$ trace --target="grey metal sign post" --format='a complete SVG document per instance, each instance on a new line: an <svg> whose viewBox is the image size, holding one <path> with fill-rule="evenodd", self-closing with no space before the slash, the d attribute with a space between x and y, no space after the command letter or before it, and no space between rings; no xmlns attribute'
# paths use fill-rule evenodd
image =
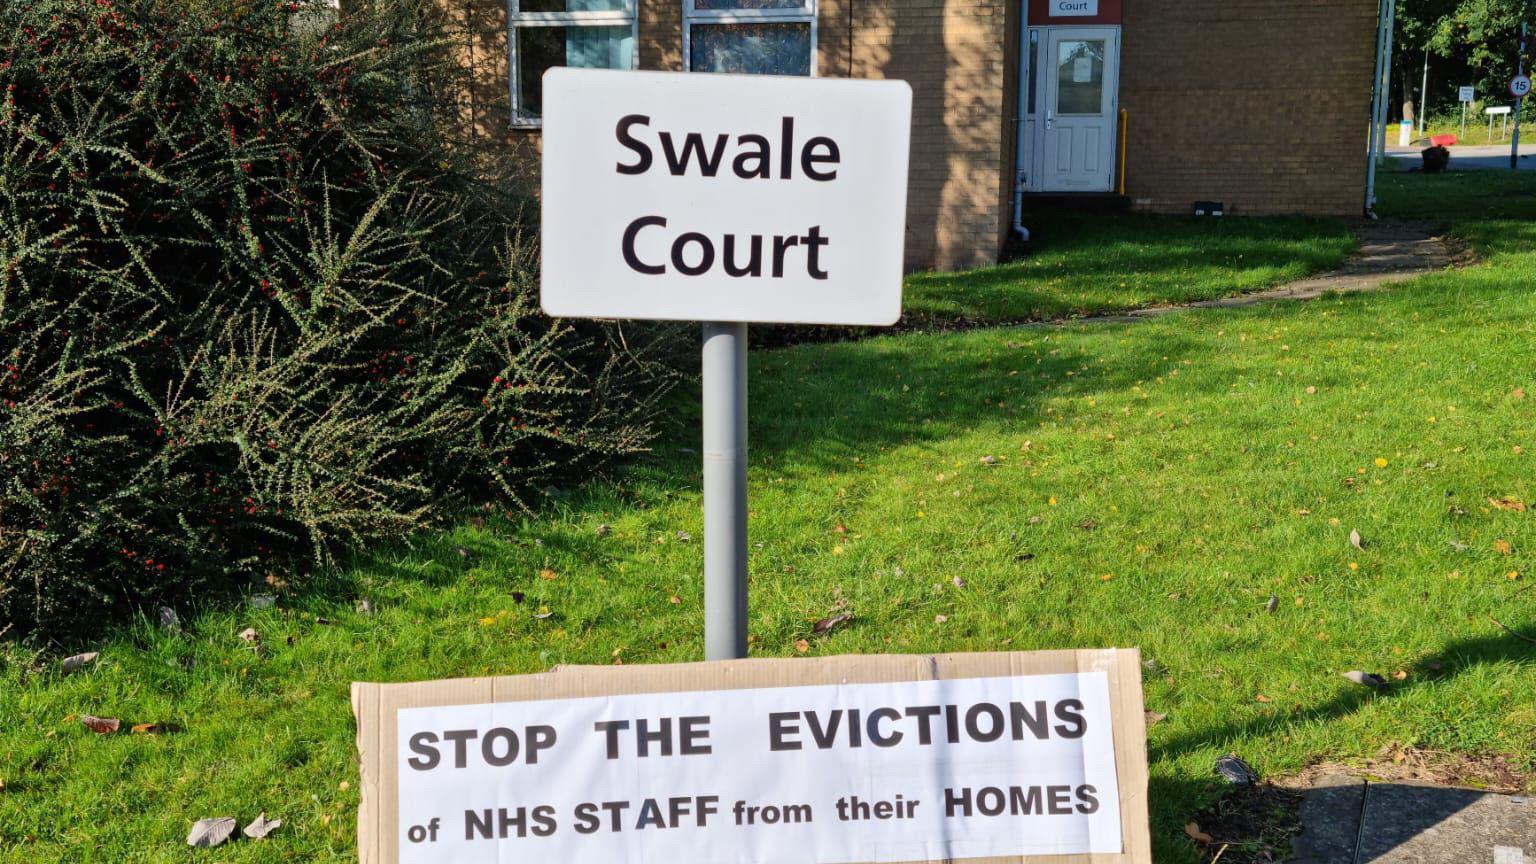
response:
<svg viewBox="0 0 1536 864"><path fill-rule="evenodd" d="M708 660L743 658L747 652L747 327L746 323L703 323L702 365L705 655Z"/></svg>
<svg viewBox="0 0 1536 864"><path fill-rule="evenodd" d="M906 82L632 71L555 67L543 76L540 306L552 317L689 321L702 323L702 394L705 656L711 660L741 658L747 655L747 323L888 326L900 319L912 93Z"/></svg>

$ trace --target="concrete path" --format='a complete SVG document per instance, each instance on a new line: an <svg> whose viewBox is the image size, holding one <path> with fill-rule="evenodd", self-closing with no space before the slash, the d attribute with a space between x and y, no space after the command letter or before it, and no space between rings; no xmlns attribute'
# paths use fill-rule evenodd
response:
<svg viewBox="0 0 1536 864"><path fill-rule="evenodd" d="M1188 309L1207 308L1239 308L1277 301L1314 299L1326 293L1351 293L1376 290L1389 283L1447 267L1453 263L1452 250L1430 222L1403 220L1382 220L1357 223L1354 230L1361 246L1338 270L1261 291L1187 304L1145 308L1118 315L1087 317L1063 323L1130 322L1146 320Z"/></svg>
<svg viewBox="0 0 1536 864"><path fill-rule="evenodd" d="M1451 148L1451 158L1448 170L1509 170L1510 143L1506 140L1503 144L1483 145L1457 145ZM1406 168L1422 165L1422 145L1409 148L1390 147L1387 155ZM1517 161L1519 170L1536 170L1536 143L1522 143L1520 150L1520 157ZM1522 133L1522 142L1527 136Z"/></svg>
<svg viewBox="0 0 1536 864"><path fill-rule="evenodd" d="M1401 781L1371 781L1352 774L1326 774L1304 793L1300 816L1303 831L1293 840L1293 864L1536 864L1536 800L1525 797Z"/></svg>

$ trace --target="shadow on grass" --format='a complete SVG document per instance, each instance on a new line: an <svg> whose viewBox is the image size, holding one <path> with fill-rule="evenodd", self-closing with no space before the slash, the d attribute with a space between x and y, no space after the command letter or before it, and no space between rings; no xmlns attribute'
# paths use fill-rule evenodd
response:
<svg viewBox="0 0 1536 864"><path fill-rule="evenodd" d="M1508 632L1500 635L1456 640L1416 664L1404 682L1387 682L1379 689L1351 683L1341 677L1337 695L1319 704L1244 723L1215 724L1196 733L1167 740L1150 747L1149 756L1155 760L1176 757L1220 743L1266 736L1297 724L1335 721L1352 714L1370 704L1391 701L1417 689L1432 687L1480 667L1507 664L1536 666L1536 644ZM1528 623L1524 631L1536 630L1536 624Z"/></svg>

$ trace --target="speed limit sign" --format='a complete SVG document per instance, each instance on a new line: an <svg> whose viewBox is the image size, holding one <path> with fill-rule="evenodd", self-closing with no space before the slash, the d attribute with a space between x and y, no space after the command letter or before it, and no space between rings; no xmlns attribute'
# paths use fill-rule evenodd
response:
<svg viewBox="0 0 1536 864"><path fill-rule="evenodd" d="M1514 77L1509 84L1509 91L1512 96L1520 98L1530 94L1532 87L1532 82L1529 76L1522 74Z"/></svg>

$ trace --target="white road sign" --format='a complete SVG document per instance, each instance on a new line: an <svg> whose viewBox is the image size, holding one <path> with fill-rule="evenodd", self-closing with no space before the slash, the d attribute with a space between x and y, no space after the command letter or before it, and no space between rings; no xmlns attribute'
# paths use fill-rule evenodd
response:
<svg viewBox="0 0 1536 864"><path fill-rule="evenodd" d="M1510 95L1520 98L1530 94L1532 87L1532 83L1530 77L1522 74L1514 77L1510 82L1509 87Z"/></svg>
<svg viewBox="0 0 1536 864"><path fill-rule="evenodd" d="M906 82L624 71L563 68L549 69L543 80L541 305L551 316L713 321L888 325L900 316L911 95Z"/></svg>
<svg viewBox="0 0 1536 864"><path fill-rule="evenodd" d="M1124 852L1108 676L1097 671L1063 674L621 695L401 709L397 713L398 843L400 864L603 861L637 864L798 864L802 862L907 862L1045 855L1114 855Z"/></svg>
<svg viewBox="0 0 1536 864"><path fill-rule="evenodd" d="M1474 86L1461 86L1458 88L1459 102L1464 103L1470 103L1475 101L1475 90Z"/></svg>

